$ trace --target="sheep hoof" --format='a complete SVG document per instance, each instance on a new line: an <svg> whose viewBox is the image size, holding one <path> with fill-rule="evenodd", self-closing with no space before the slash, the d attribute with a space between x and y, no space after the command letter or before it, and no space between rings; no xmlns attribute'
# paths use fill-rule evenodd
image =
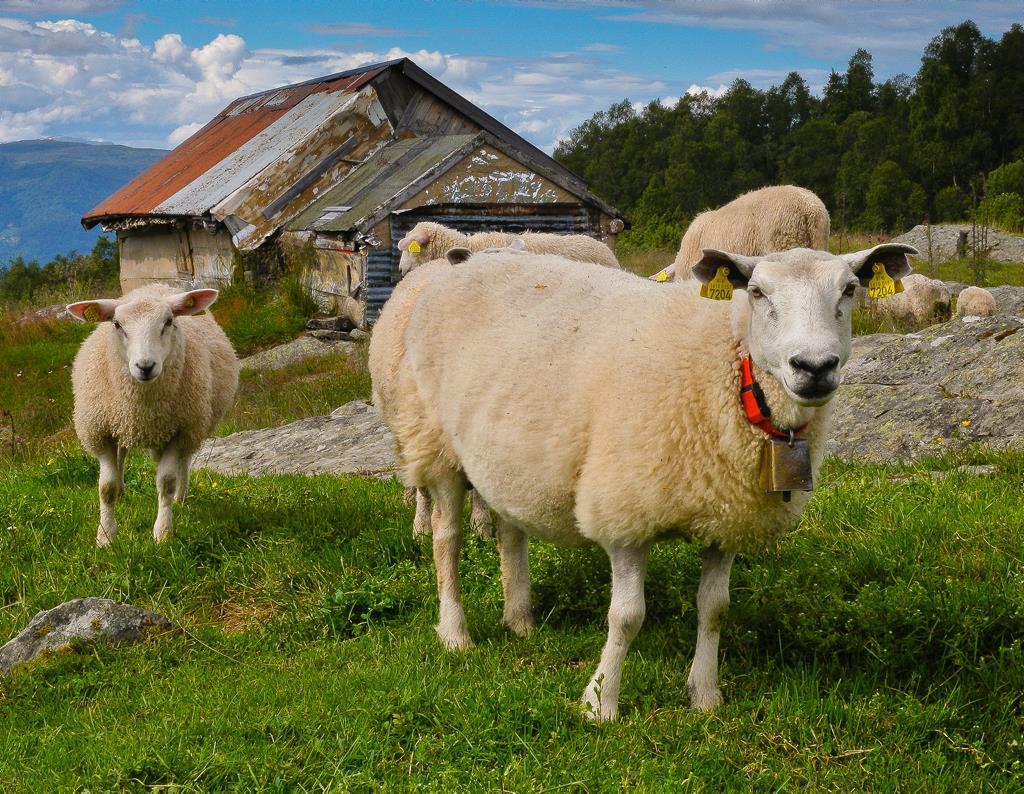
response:
<svg viewBox="0 0 1024 794"><path fill-rule="evenodd" d="M708 712L713 710L722 705L723 698L718 687L700 692L695 688L691 687L689 689L691 708L701 711Z"/></svg>
<svg viewBox="0 0 1024 794"><path fill-rule="evenodd" d="M417 517L413 523L413 537L430 537L432 534L431 525L429 520L421 520Z"/></svg>
<svg viewBox="0 0 1024 794"><path fill-rule="evenodd" d="M599 695L593 688L588 688L584 695L581 703L583 716L587 719L596 722L611 722L618 720L618 709L617 704L612 704L602 703Z"/></svg>
<svg viewBox="0 0 1024 794"><path fill-rule="evenodd" d="M445 630L438 624L436 630L443 646L449 651L463 651L472 648L474 644L471 638L465 628L449 630Z"/></svg>
<svg viewBox="0 0 1024 794"><path fill-rule="evenodd" d="M153 532L153 538L156 543L162 543L170 537L171 533L171 527L165 527L155 526Z"/></svg>
<svg viewBox="0 0 1024 794"><path fill-rule="evenodd" d="M96 546L99 548L108 548L112 543L116 533L112 532L108 533L101 525L97 530L96 541Z"/></svg>
<svg viewBox="0 0 1024 794"><path fill-rule="evenodd" d="M505 627L518 637L525 638L534 632L535 626L532 614L528 612L524 615L514 615L506 616L503 620Z"/></svg>

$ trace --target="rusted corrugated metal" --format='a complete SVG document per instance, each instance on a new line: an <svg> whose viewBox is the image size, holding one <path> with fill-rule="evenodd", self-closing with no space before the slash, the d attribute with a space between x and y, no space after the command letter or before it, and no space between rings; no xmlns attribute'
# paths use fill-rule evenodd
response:
<svg viewBox="0 0 1024 794"><path fill-rule="evenodd" d="M253 177L252 169L260 162L274 162L301 140L298 136L324 121L344 105L344 95L357 93L370 81L387 68L386 63L237 99L201 129L166 156L83 216L83 223L90 227L106 218L145 215L199 215L207 212L239 186L238 180L244 174L243 183ZM233 155L273 125L275 129L261 139L268 147L262 160L252 149L259 150L260 142L254 142L247 157L232 159ZM223 163L222 177L231 172L231 163L248 165L224 183L212 182L204 177Z"/></svg>

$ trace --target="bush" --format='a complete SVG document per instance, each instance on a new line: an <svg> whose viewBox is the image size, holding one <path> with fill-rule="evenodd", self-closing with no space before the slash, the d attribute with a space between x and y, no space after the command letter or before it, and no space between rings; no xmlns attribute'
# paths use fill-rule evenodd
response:
<svg viewBox="0 0 1024 794"><path fill-rule="evenodd" d="M991 224L1007 232L1024 232L1024 199L1021 194L1014 192L996 194L986 199L984 208L985 216L990 220Z"/></svg>
<svg viewBox="0 0 1024 794"><path fill-rule="evenodd" d="M1014 193L1024 196L1024 158L1001 166L988 173L986 181L986 191L991 197L1006 193Z"/></svg>

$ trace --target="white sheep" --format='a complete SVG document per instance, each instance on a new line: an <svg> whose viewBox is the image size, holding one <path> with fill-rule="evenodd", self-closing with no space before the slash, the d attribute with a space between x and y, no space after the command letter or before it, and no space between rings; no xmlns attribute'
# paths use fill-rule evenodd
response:
<svg viewBox="0 0 1024 794"><path fill-rule="evenodd" d="M890 297L877 301L876 309L879 314L916 325L930 324L950 320L952 296L949 288L944 282L919 274L913 274L902 281L903 291Z"/></svg>
<svg viewBox="0 0 1024 794"><path fill-rule="evenodd" d="M582 699L589 713L602 720L616 717L623 657L644 619L644 580L649 547L656 541L682 536L706 546L698 599L698 635L688 686L692 706L709 710L720 703L717 656L719 627L727 609L729 572L736 552L758 550L795 524L808 498L806 493L767 493L761 481L762 460L776 432L789 451L790 430L809 444L810 471L817 472L829 426L829 402L840 382L839 369L850 353L852 297L858 284L866 284L877 263L895 280L908 274L907 245L889 244L842 256L800 248L759 258L707 250L694 274L720 294L736 289L731 301L703 300L685 283L658 285L628 273L604 269L584 270L556 256L478 254L422 283L404 333L405 353L380 406L400 445L406 482L429 490L433 500L433 546L440 602L438 636L449 650L471 646L459 589L462 499L468 478L496 513L506 626L521 636L532 630L526 535L569 546L596 542L607 551L613 572L608 641ZM755 425L741 407L741 378L741 361L749 355L771 416ZM376 332L390 321L382 314Z"/></svg>
<svg viewBox="0 0 1024 794"><path fill-rule="evenodd" d="M455 261L466 257L457 253L450 262L448 258L431 261L415 268L402 281L402 289L393 293L382 309L381 316L385 321L378 319L369 343L368 364L372 379L372 400L387 421L389 409L395 404L393 392L399 366L405 352L404 335L407 322L418 295L435 275L451 268ZM429 494L425 489L407 488L405 495L406 500L415 504L413 536L425 536L431 533L430 519L432 506ZM484 536L493 536L494 530L489 508L477 491L472 490L470 523L475 531ZM523 248L513 240L506 252L519 254Z"/></svg>
<svg viewBox="0 0 1024 794"><path fill-rule="evenodd" d="M492 248L505 248L517 240L521 241L526 250L535 253L546 253L557 254L576 261L593 263L613 268L620 268L620 264L609 247L600 241L583 234L562 235L547 233L530 233L486 232L468 235L434 222L420 222L404 237L397 243L401 253L399 268L403 277L412 270L426 262L444 258L449 249L464 248L477 252Z"/></svg>
<svg viewBox="0 0 1024 794"><path fill-rule="evenodd" d="M194 316L208 308L217 298L217 290L200 289L182 293L166 286L156 285L140 288L119 299L82 301L68 306L67 311L80 320L101 323L82 344L72 368L75 430L84 448L99 460L100 521L96 545L108 546L116 536L115 503L124 490L123 469L127 451L137 448L149 449L157 461L158 512L153 532L156 542L164 540L172 530L172 501L182 502L187 496L190 460L233 403L238 384L239 364L230 342L211 314Z"/></svg>
<svg viewBox="0 0 1024 794"><path fill-rule="evenodd" d="M969 286L959 293L956 304L956 317L973 316L992 316L996 310L995 298L989 290L975 286Z"/></svg>
<svg viewBox="0 0 1024 794"><path fill-rule="evenodd" d="M746 193L717 209L705 211L695 217L684 234L674 263L662 272L679 280L690 278L692 265L701 260L703 248L713 248L750 256L761 256L774 252L800 247L822 250L828 250L830 226L829 213L820 198L810 190L790 185L766 187Z"/></svg>

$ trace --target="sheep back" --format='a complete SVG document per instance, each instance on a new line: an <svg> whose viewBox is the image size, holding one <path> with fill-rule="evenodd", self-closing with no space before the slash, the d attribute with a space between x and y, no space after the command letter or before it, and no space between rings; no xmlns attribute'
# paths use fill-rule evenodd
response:
<svg viewBox="0 0 1024 794"><path fill-rule="evenodd" d="M746 193L717 209L705 211L697 215L684 233L674 264L676 280L689 279L692 265L700 260L703 248L712 248L750 256L759 256L792 248L810 248L816 250L827 250L830 230L830 219L827 209L819 197L810 190L790 185L768 187Z"/></svg>

